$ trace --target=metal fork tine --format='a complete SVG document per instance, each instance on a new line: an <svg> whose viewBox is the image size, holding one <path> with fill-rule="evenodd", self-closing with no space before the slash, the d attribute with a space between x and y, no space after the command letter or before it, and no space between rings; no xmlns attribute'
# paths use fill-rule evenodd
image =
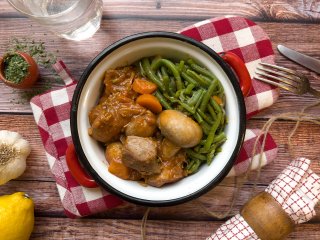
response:
<svg viewBox="0 0 320 240"><path fill-rule="evenodd" d="M275 75L279 75L289 80L285 82L287 83L294 86L300 85L301 81L301 78L295 75L284 73L280 71L275 71L268 68L263 67L259 66L258 65L257 70L258 70L270 73Z"/></svg>
<svg viewBox="0 0 320 240"><path fill-rule="evenodd" d="M291 92L296 93L297 93L296 88L293 88L287 85L285 85L269 80L264 78L258 77L260 76L255 76L254 78L259 80L270 84L271 85L273 85L284 89Z"/></svg>
<svg viewBox="0 0 320 240"><path fill-rule="evenodd" d="M264 66L268 66L267 67L273 68L284 71L285 72L293 74L299 76L301 76L298 72L290 69L274 65L266 63L258 63Z"/></svg>
<svg viewBox="0 0 320 240"><path fill-rule="evenodd" d="M286 79L285 79L278 77L275 76L264 72L256 71L256 73L260 75L274 80L285 83L292 86L292 87L296 88L296 86L291 84L288 84Z"/></svg>
<svg viewBox="0 0 320 240"><path fill-rule="evenodd" d="M265 77L285 83L293 87L298 87L299 85L299 83L297 82L295 82L289 79L277 77L277 76L269 74L264 71L258 70L257 68L256 73L258 74ZM279 75L278 73L277 75Z"/></svg>

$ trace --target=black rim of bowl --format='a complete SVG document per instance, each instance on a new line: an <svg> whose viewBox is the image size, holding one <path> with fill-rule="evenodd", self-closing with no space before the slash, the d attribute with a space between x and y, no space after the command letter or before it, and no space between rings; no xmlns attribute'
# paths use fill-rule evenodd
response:
<svg viewBox="0 0 320 240"><path fill-rule="evenodd" d="M171 32L143 32L126 37L112 44L106 48L91 61L84 71L75 89L73 97L70 116L71 132L73 142L79 159L84 167L98 184L111 193L116 195L130 202L141 205L152 206L168 206L180 204L196 198L207 192L219 184L225 176L229 173L240 150L244 139L246 123L246 110L242 93L239 84L235 75L231 69L217 53L207 46L200 42L180 34ZM87 79L95 67L108 55L122 46L133 41L142 39L144 38L168 38L177 40L191 44L201 49L214 59L221 67L227 75L231 82L235 91L238 103L240 119L239 134L236 146L228 162L221 172L205 186L195 192L180 198L159 201L137 198L123 193L114 188L101 178L97 172L93 168L89 162L81 146L80 139L78 134L77 119L78 103L80 99L81 93Z"/></svg>

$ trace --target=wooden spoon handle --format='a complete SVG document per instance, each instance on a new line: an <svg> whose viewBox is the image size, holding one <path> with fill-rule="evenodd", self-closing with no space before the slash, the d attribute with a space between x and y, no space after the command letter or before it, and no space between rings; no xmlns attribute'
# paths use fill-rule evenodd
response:
<svg viewBox="0 0 320 240"><path fill-rule="evenodd" d="M285 239L287 235L291 233L294 229L295 225L291 219L276 200L268 193L262 192L247 202L243 207L240 212L240 213L245 220L254 231L261 240L281 240Z"/></svg>

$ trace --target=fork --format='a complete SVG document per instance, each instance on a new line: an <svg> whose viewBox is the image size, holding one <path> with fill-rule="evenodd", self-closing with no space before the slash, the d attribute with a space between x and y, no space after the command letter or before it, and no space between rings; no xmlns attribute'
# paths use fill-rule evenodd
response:
<svg viewBox="0 0 320 240"><path fill-rule="evenodd" d="M287 68L274 65L266 63L260 63L256 70L256 74L259 74L253 78L270 84L284 89L299 95L302 95L308 92L316 97L320 98L320 92L311 87L308 78L300 73L296 71Z"/></svg>

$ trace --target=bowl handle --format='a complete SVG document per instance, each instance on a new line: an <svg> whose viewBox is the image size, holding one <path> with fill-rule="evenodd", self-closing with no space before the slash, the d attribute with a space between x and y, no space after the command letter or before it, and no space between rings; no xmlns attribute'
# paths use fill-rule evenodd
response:
<svg viewBox="0 0 320 240"><path fill-rule="evenodd" d="M79 184L85 187L89 188L93 188L98 187L98 185L87 173L81 165L76 154L75 149L73 143L70 143L66 151L66 159L67 165L71 173L71 174Z"/></svg>
<svg viewBox="0 0 320 240"><path fill-rule="evenodd" d="M240 58L239 56L231 52L221 52L223 53L219 53L219 54L232 68L236 74L239 80L240 87L244 97L246 97L249 93L251 89L252 85L252 83L250 75L244 63Z"/></svg>

